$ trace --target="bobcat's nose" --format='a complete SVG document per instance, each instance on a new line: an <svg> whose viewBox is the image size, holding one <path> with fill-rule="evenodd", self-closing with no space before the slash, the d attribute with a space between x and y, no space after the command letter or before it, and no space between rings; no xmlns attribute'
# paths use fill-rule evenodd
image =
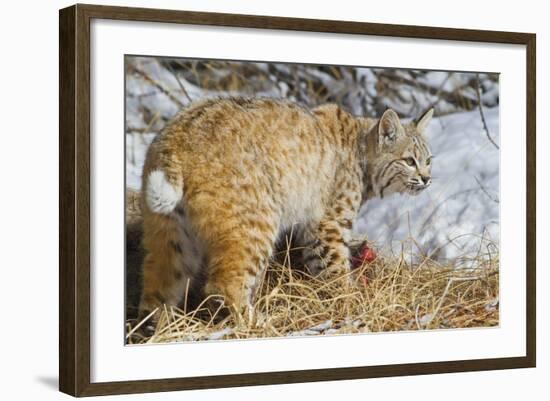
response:
<svg viewBox="0 0 550 401"><path fill-rule="evenodd" d="M421 175L420 177L422 182L423 182L424 186L425 184L426 186L430 184L431 178L430 176Z"/></svg>

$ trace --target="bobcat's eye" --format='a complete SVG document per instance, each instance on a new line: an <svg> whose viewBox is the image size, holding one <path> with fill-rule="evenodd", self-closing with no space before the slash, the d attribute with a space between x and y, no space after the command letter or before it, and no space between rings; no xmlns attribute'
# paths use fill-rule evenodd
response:
<svg viewBox="0 0 550 401"><path fill-rule="evenodd" d="M406 158L404 160L408 166L412 167L416 165L414 158L410 157Z"/></svg>
<svg viewBox="0 0 550 401"><path fill-rule="evenodd" d="M433 158L429 157L426 161L426 165L429 166L431 163L431 159Z"/></svg>

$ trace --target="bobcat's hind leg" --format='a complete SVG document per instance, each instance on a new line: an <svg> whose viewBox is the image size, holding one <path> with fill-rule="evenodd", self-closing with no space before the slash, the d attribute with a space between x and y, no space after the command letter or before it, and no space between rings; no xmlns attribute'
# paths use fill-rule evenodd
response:
<svg viewBox="0 0 550 401"><path fill-rule="evenodd" d="M257 220L245 220L239 227L227 232L218 231L212 234L212 239L208 251L208 266L205 292L206 296L221 296L225 305L238 311L248 313L250 318L253 308L254 298L262 276L267 268L272 253L276 235L275 225L258 217Z"/></svg>
<svg viewBox="0 0 550 401"><path fill-rule="evenodd" d="M143 243L146 254L143 264L142 275L143 289L139 309L139 318L142 319L158 308L158 312L153 315L153 323L157 320L164 306L177 306L182 303L189 294L194 285L195 278L200 267L198 251L193 245L193 239L189 235L178 215L181 211L175 211L169 215L161 215L147 212L144 216L144 234Z"/></svg>

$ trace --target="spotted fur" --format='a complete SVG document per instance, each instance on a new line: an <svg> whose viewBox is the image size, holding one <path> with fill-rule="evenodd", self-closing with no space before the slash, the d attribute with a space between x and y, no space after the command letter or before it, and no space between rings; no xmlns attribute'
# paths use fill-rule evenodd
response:
<svg viewBox="0 0 550 401"><path fill-rule="evenodd" d="M256 288L273 252L274 245L283 233L292 231L304 248L304 260L311 273L348 272L350 268L348 243L353 222L362 203L374 196L385 196L395 192L417 193L429 185L429 149L422 133L432 114L428 112L418 122L402 125L395 112L389 110L378 120L355 117L335 105L325 105L311 110L288 101L263 99L229 98L198 102L180 112L154 141L148 151L142 175L145 259L143 265L143 289L140 310L142 316L161 304L182 306L192 294L200 299L212 296L230 306L240 308L252 305ZM407 165L409 158L414 160L414 166Z"/></svg>

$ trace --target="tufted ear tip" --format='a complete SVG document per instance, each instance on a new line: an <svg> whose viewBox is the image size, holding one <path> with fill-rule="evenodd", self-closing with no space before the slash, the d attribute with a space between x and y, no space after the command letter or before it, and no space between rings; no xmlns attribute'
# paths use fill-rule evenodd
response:
<svg viewBox="0 0 550 401"><path fill-rule="evenodd" d="M427 126L433 117L434 111L433 107L423 113L415 122L416 127L419 132L424 132Z"/></svg>

